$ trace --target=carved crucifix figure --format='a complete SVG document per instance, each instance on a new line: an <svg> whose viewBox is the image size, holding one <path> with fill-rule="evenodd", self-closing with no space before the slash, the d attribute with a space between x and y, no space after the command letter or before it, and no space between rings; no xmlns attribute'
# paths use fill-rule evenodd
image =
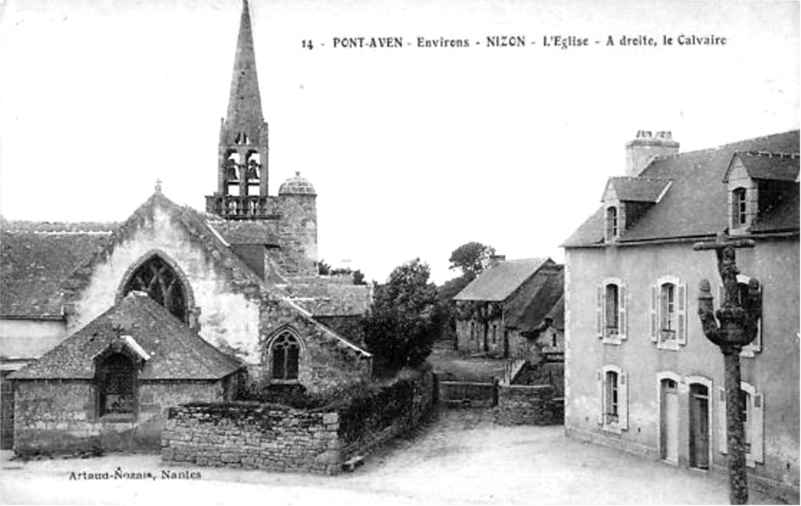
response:
<svg viewBox="0 0 801 506"><path fill-rule="evenodd" d="M741 295L738 285L737 276L739 270L736 264L736 248L749 248L754 246L754 241L747 239L731 239L725 234L721 233L714 242L697 243L692 247L696 250L715 250L718 264L718 268L725 290L725 298L717 312L713 312L713 299L709 280L702 279L699 287L698 312L705 335L711 342L720 347L724 357L726 399L727 397L727 440L730 483L730 500L732 504L746 504L748 499L745 441L743 425L743 408L740 387L741 378L739 357L743 347L755 339L761 314L761 303L759 295L759 284L755 279L750 280L747 294Z"/></svg>

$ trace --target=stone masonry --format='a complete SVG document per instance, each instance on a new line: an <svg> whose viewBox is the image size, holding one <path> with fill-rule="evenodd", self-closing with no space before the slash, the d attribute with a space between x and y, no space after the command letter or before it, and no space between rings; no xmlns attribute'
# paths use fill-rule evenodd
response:
<svg viewBox="0 0 801 506"><path fill-rule="evenodd" d="M162 433L162 460L166 462L184 462L199 465L327 474L337 474L349 459L365 456L382 443L417 425L433 406L434 373L427 371L384 388L382 392L357 406L352 402L315 410L302 410L282 405L245 402L219 403L192 403L170 408L166 426Z"/></svg>
<svg viewBox="0 0 801 506"><path fill-rule="evenodd" d="M555 389L550 385L500 385L498 391L498 404L495 410L495 422L502 425L549 425L562 424L564 417L563 399L556 397Z"/></svg>

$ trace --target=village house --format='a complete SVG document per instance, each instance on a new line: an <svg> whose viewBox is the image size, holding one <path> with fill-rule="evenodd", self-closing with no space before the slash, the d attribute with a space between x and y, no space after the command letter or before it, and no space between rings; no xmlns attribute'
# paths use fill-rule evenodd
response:
<svg viewBox="0 0 801 506"><path fill-rule="evenodd" d="M741 354L744 413L750 485L798 502L799 468L799 132L795 131L740 141L715 148L682 153L669 132L640 132L626 147L626 173L608 179L599 208L565 241L565 426L569 436L609 445L683 467L712 472L726 472L727 456L723 358L719 348L706 339L697 316L699 283L704 278L712 283L716 308L723 300L715 253L692 250L693 243L713 239L721 232L754 240L755 248L737 250L740 286L744 289L752 278L761 283L762 313L759 335Z"/></svg>
<svg viewBox="0 0 801 506"><path fill-rule="evenodd" d="M469 353L485 353L506 358L538 360L543 348L556 352L563 348L562 311L557 308L562 303L563 285L563 267L547 258L507 260L502 257L494 257L492 264L452 299L456 302L457 313L456 328L458 349Z"/></svg>
<svg viewBox="0 0 801 506"><path fill-rule="evenodd" d="M316 191L309 181L297 174L279 186L277 197L268 194L268 131L262 113L249 9L243 2L227 114L220 126L216 190L206 198L206 213L172 203L157 185L154 193L122 224L2 223L2 271L0 279L0 343L3 372L3 443L10 446L15 431L22 439L13 442L15 450L59 451L62 437L72 448L102 444L105 449L152 447L166 408L182 401L229 399L236 387L287 387L321 395L370 379L373 357L360 346L356 322L370 305L370 289L347 280L318 277ZM17 385L17 403L14 407L12 385ZM147 294L163 311L140 295Z"/></svg>

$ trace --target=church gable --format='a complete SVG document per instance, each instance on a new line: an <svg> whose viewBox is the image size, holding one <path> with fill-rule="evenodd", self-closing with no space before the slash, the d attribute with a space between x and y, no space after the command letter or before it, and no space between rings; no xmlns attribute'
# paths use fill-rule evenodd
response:
<svg viewBox="0 0 801 506"><path fill-rule="evenodd" d="M163 304L177 317L216 345L250 360L257 360L258 301L263 282L237 258L194 211L176 205L157 192L130 217L113 235L107 246L68 278L62 286L65 294L69 330L80 328L117 302L130 290L147 291L154 299Z"/></svg>

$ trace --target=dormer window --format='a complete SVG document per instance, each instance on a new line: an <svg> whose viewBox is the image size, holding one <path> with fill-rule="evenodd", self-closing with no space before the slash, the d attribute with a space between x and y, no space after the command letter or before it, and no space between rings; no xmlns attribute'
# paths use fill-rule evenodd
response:
<svg viewBox="0 0 801 506"><path fill-rule="evenodd" d="M607 236L608 241L613 239L619 236L619 230L618 211L617 207L608 207L606 214Z"/></svg>

